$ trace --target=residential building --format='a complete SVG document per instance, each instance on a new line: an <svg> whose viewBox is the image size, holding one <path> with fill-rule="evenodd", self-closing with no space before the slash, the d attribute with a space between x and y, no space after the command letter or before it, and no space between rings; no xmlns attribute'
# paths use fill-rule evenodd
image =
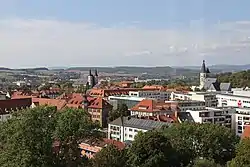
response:
<svg viewBox="0 0 250 167"><path fill-rule="evenodd" d="M167 126L168 127L172 125L171 123L162 122L158 121L142 119L140 119L132 117L122 117L124 118L119 118L113 121L108 124L108 135L109 139L112 139L117 140L122 142L129 141L133 141L135 137L139 131L144 132L150 130L162 128L163 126Z"/></svg>
<svg viewBox="0 0 250 167"><path fill-rule="evenodd" d="M132 117L134 115L140 117L147 116L151 116L166 115L172 113L173 110L177 110L177 104L173 104L171 103L167 104L163 102L161 102L151 99L145 99L143 100L133 107L129 109L131 112Z"/></svg>
<svg viewBox="0 0 250 167"><path fill-rule="evenodd" d="M67 104L67 101L66 100L58 99L41 98L32 98L32 108L34 108L40 106L51 106L56 107L57 110L61 110L65 108Z"/></svg>
<svg viewBox="0 0 250 167"><path fill-rule="evenodd" d="M93 158L94 158L95 154L102 150L104 148L108 146L109 145L113 145L119 149L121 150L125 148L126 145L122 142L110 139L105 138L101 140L96 141L98 142L93 143L89 141L81 142L83 143L79 144L79 147L81 151L81 155L84 156L85 156L90 159Z"/></svg>
<svg viewBox="0 0 250 167"><path fill-rule="evenodd" d="M170 98L171 92L165 91L130 91L129 94L129 96L133 97L137 97L150 98L158 100L169 100Z"/></svg>
<svg viewBox="0 0 250 167"><path fill-rule="evenodd" d="M239 95L229 94L229 93L227 94L217 94L216 97L218 101L218 107L233 107L246 108L250 108L250 97Z"/></svg>
<svg viewBox="0 0 250 167"><path fill-rule="evenodd" d="M32 102L31 98L23 98L21 99L14 99L0 100L0 121L5 121L10 118L12 117L11 112L27 108L31 107L32 103Z"/></svg>
<svg viewBox="0 0 250 167"><path fill-rule="evenodd" d="M190 92L186 93L182 92L172 92L171 94L171 98L169 99L174 100L186 100L201 101L205 102L205 106L208 107L216 107L218 103L217 100L216 95L215 93L207 92Z"/></svg>
<svg viewBox="0 0 250 167"><path fill-rule="evenodd" d="M122 88L108 89L95 88L91 89L88 93L90 96L97 97L101 97L107 99L107 97L112 96L118 96L125 95L129 95L129 92L132 91L150 91L159 90L159 88L142 88L144 89L138 88Z"/></svg>
<svg viewBox="0 0 250 167"><path fill-rule="evenodd" d="M244 130L248 127L250 127L250 109L248 108L236 108L236 112L233 116L233 120L235 127L235 131L238 136L241 136L244 132Z"/></svg>
<svg viewBox="0 0 250 167"><path fill-rule="evenodd" d="M131 108L137 104L141 101L145 99L146 98L140 97L133 97L124 95L122 96L110 96L108 97L108 101L113 107L113 109L117 109L118 106L122 104L126 104L128 108Z"/></svg>
<svg viewBox="0 0 250 167"><path fill-rule="evenodd" d="M204 101L200 101L188 100L182 100L178 101L165 101L165 104L169 104L167 105L171 104L171 106L178 106L179 111L178 109L178 111L182 112L186 112L188 110L192 110L196 111L205 109L206 108L205 103Z"/></svg>
<svg viewBox="0 0 250 167"><path fill-rule="evenodd" d="M87 109L87 110L90 114L93 122L94 121L100 123L100 126L103 127L107 127L108 118L108 114L111 110L112 111L113 106L107 102L107 101L100 97L85 97L80 96L82 97L77 97L72 99L68 101L67 106L67 107L76 108L82 108Z"/></svg>
<svg viewBox="0 0 250 167"><path fill-rule="evenodd" d="M227 127L231 129L232 127L232 115L228 113L232 112L233 108L232 111L231 109L213 108L206 108L206 109L195 111L191 110L187 110L185 113L181 113L180 118L179 116L180 121L179 119L180 122L190 121L188 122L205 123L209 123L222 125ZM184 114L186 117L185 119ZM186 119L187 118L188 116L188 119ZM230 109L231 111L229 111Z"/></svg>

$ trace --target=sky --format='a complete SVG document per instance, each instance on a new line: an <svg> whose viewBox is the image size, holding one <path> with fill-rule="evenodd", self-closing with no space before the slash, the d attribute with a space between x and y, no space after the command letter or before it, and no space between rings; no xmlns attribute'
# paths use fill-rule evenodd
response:
<svg viewBox="0 0 250 167"><path fill-rule="evenodd" d="M250 0L129 0L7 0L0 0L0 67L8 67L13 68L28 67L89 66L181 66L200 65L204 58L208 65L217 64L250 64L250 12L249 8L250 4Z"/></svg>

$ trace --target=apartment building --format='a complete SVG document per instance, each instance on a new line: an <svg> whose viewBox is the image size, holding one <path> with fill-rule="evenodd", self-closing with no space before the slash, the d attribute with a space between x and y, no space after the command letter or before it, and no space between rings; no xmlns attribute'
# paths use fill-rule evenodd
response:
<svg viewBox="0 0 250 167"><path fill-rule="evenodd" d="M191 110L195 111L202 110L206 108L205 104L206 103L202 101L186 100L182 100L178 101L165 101L165 104L172 104L172 106L175 105L177 105L180 112L186 112L187 110Z"/></svg>
<svg viewBox="0 0 250 167"><path fill-rule="evenodd" d="M130 91L129 94L129 96L133 97L137 97L148 98L159 100L169 100L171 95L171 92L167 91Z"/></svg>
<svg viewBox="0 0 250 167"><path fill-rule="evenodd" d="M31 107L32 103L32 102L31 98L25 98L21 99L14 99L0 100L0 121L5 121L11 118L12 117L11 112L12 111L16 111L22 109L28 108Z"/></svg>
<svg viewBox="0 0 250 167"><path fill-rule="evenodd" d="M108 135L109 139L112 139L117 140L122 142L129 141L133 141L135 137L139 131L144 132L148 131L149 130L158 129L164 126L168 126L167 127L171 126L171 123L157 121L144 119L140 119L132 117L122 117L124 118L119 118L113 121L108 124Z"/></svg>
<svg viewBox="0 0 250 167"><path fill-rule="evenodd" d="M233 122L235 131L238 136L240 136L244 133L244 129L245 131L246 127L250 127L250 109L248 108L236 108L236 111L234 115L233 116Z"/></svg>
<svg viewBox="0 0 250 167"><path fill-rule="evenodd" d="M216 107L218 103L217 100L216 95L215 93L205 92L190 92L186 93L180 92L172 92L171 95L170 99L173 100L188 100L201 101L205 102L205 106L208 107Z"/></svg>
<svg viewBox="0 0 250 167"><path fill-rule="evenodd" d="M191 117L193 121L191 122L202 123L208 123L217 124L228 127L229 129L233 128L232 123L232 116L233 115L229 114L233 112L233 109L214 108L213 108L205 108L207 109L197 111L189 110L186 111L186 114L189 114ZM182 121L184 121L183 119Z"/></svg>
<svg viewBox="0 0 250 167"><path fill-rule="evenodd" d="M129 107L127 108L131 108L133 107L140 102L146 98L140 97L133 97L124 95L122 96L110 96L108 97L108 101L113 107L113 109L117 109L118 106L122 104L125 104Z"/></svg>

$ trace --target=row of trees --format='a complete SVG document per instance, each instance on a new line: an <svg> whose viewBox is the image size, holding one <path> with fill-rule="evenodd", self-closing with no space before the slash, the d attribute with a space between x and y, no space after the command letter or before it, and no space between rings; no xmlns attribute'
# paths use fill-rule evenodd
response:
<svg viewBox="0 0 250 167"><path fill-rule="evenodd" d="M184 124L167 127L158 131L151 131L144 133L139 133L136 137L130 148L121 151L113 146L110 146L100 151L91 162L92 167L105 167L109 166L118 167L124 166L125 167L217 167L227 166L234 167L242 167L249 163L250 160L247 160L250 149L246 150L246 146L242 146L242 141L239 145L239 139L231 130L219 125L207 124L190 124L184 123ZM250 141L247 146L250 148ZM240 152L242 148L244 152Z"/></svg>
<svg viewBox="0 0 250 167"><path fill-rule="evenodd" d="M218 166L239 167L244 167L250 164L249 156L250 154L250 140L248 139L241 141L231 130L219 125L185 123L163 128L159 130L149 131L145 133L138 133L132 145L123 150L119 150L114 146L109 146L101 150L92 160L88 160L81 156L78 144L87 139L91 141L96 141L102 137L98 125L92 122L88 113L83 110L67 109L58 113L54 107L41 107L20 111L13 114L13 118L0 124L0 164L4 167L14 166L19 167L101 167L195 167L214 167Z"/></svg>

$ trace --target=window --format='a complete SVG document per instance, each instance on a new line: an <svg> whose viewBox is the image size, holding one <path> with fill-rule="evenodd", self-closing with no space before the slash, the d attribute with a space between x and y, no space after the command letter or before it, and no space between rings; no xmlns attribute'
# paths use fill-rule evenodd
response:
<svg viewBox="0 0 250 167"><path fill-rule="evenodd" d="M129 138L133 138L133 136L131 135L129 135Z"/></svg>
<svg viewBox="0 0 250 167"><path fill-rule="evenodd" d="M138 132L139 131L135 129L134 132Z"/></svg>
<svg viewBox="0 0 250 167"><path fill-rule="evenodd" d="M129 131L132 132L132 129L129 128Z"/></svg>

